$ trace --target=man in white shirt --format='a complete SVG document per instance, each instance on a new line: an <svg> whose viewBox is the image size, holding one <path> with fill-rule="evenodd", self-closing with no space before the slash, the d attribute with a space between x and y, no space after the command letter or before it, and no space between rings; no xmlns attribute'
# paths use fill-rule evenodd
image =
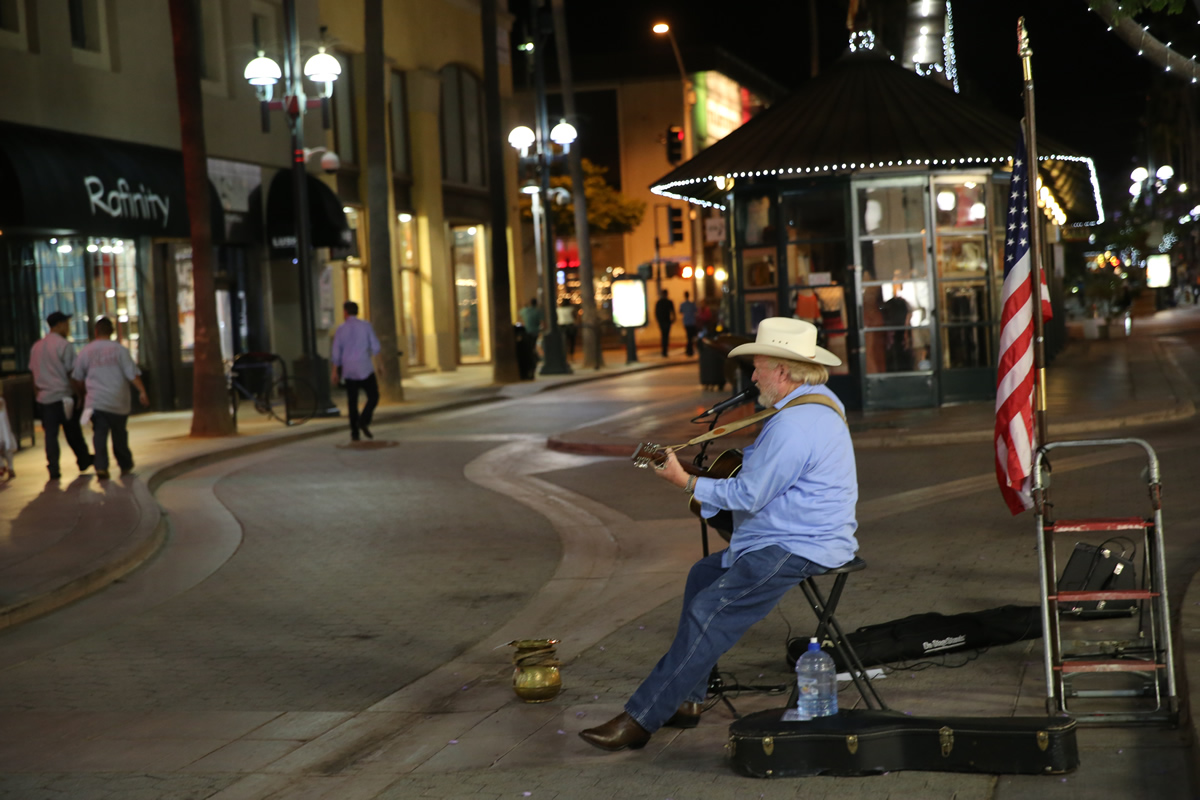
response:
<svg viewBox="0 0 1200 800"><path fill-rule="evenodd" d="M59 467L60 451L58 432L61 427L74 454L80 471L86 471L94 462L82 433L79 419L82 408L76 401L77 387L70 379L76 357L74 348L68 341L71 315L54 311L46 319L50 330L45 337L34 344L30 354L30 367L32 371L38 409L44 432L46 458L51 481L61 478Z"/></svg>
<svg viewBox="0 0 1200 800"><path fill-rule="evenodd" d="M127 349L118 342L110 340L114 330L113 321L101 316L95 323L95 337L79 354L72 374L75 380L84 382L86 390L86 406L92 410L95 473L99 479L108 479L108 437L111 430L113 443L113 453L124 474L129 474L135 465L128 444L127 419L131 409L129 386L131 381L138 391L140 404L149 406L149 400L137 367Z"/></svg>

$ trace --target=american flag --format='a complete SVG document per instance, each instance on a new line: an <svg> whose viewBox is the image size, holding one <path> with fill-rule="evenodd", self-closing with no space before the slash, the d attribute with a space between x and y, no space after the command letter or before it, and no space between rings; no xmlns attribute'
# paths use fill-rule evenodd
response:
<svg viewBox="0 0 1200 800"><path fill-rule="evenodd" d="M1003 496L1012 513L1017 514L1031 507L1030 479L1035 442L1033 422L1034 359L1033 342L1034 333L1031 270L1031 237L1029 213L1029 169L1024 130L1022 129L1014 159L1006 227L1005 255L996 403L995 445L997 478ZM1047 320L1052 314L1043 271L1041 277L1042 314Z"/></svg>

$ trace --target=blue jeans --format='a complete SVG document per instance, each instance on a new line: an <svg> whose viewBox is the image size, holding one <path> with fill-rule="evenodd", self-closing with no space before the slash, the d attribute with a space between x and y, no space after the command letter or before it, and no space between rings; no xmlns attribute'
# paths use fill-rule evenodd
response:
<svg viewBox="0 0 1200 800"><path fill-rule="evenodd" d="M721 655L731 648L753 624L764 618L787 592L808 577L826 572L826 568L774 546L742 554L728 570L721 566L723 552L710 555L695 563L688 576L678 631L669 649L625 705L625 710L647 731L654 732L676 712L681 702L704 702L711 672Z"/></svg>
<svg viewBox="0 0 1200 800"><path fill-rule="evenodd" d="M68 444L75 455L78 467L82 472L92 464L92 456L85 441L79 421L82 409L82 403L76 403L72 417L67 417L62 400L47 404L38 404L45 436L45 448L48 469L51 475L57 477L60 473L59 469L60 453L59 433L60 427L65 435Z"/></svg>

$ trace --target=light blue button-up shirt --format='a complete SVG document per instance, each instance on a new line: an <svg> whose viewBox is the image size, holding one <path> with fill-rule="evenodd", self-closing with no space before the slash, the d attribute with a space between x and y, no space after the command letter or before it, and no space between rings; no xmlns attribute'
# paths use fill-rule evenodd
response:
<svg viewBox="0 0 1200 800"><path fill-rule="evenodd" d="M380 352L381 346L370 323L350 315L337 330L334 337L331 354L331 362L341 368L341 377L345 380L364 380L374 373L372 357Z"/></svg>
<svg viewBox="0 0 1200 800"><path fill-rule="evenodd" d="M848 428L832 409L814 403L786 409L768 419L754 444L744 449L742 468L735 477L727 479L698 478L693 491L705 519L714 515L722 508L731 510L735 529L722 563L727 567L743 553L775 545L829 569L848 563L857 551L855 510L858 496L855 458ZM805 386L797 389L775 404L777 409L803 394L820 393L842 403L826 387Z"/></svg>

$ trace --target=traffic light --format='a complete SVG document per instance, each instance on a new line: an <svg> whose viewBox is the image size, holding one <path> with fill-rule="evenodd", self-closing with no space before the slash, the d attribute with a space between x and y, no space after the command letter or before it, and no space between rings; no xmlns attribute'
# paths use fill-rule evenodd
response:
<svg viewBox="0 0 1200 800"><path fill-rule="evenodd" d="M665 278L676 278L679 274L679 265L672 261L668 261L663 264Z"/></svg>
<svg viewBox="0 0 1200 800"><path fill-rule="evenodd" d="M678 126L670 126L667 131L666 140L667 161L673 165L681 162L683 158L683 150L684 132L682 127Z"/></svg>
<svg viewBox="0 0 1200 800"><path fill-rule="evenodd" d="M683 241L683 213L682 209L673 207L668 207L668 243L672 244Z"/></svg>

